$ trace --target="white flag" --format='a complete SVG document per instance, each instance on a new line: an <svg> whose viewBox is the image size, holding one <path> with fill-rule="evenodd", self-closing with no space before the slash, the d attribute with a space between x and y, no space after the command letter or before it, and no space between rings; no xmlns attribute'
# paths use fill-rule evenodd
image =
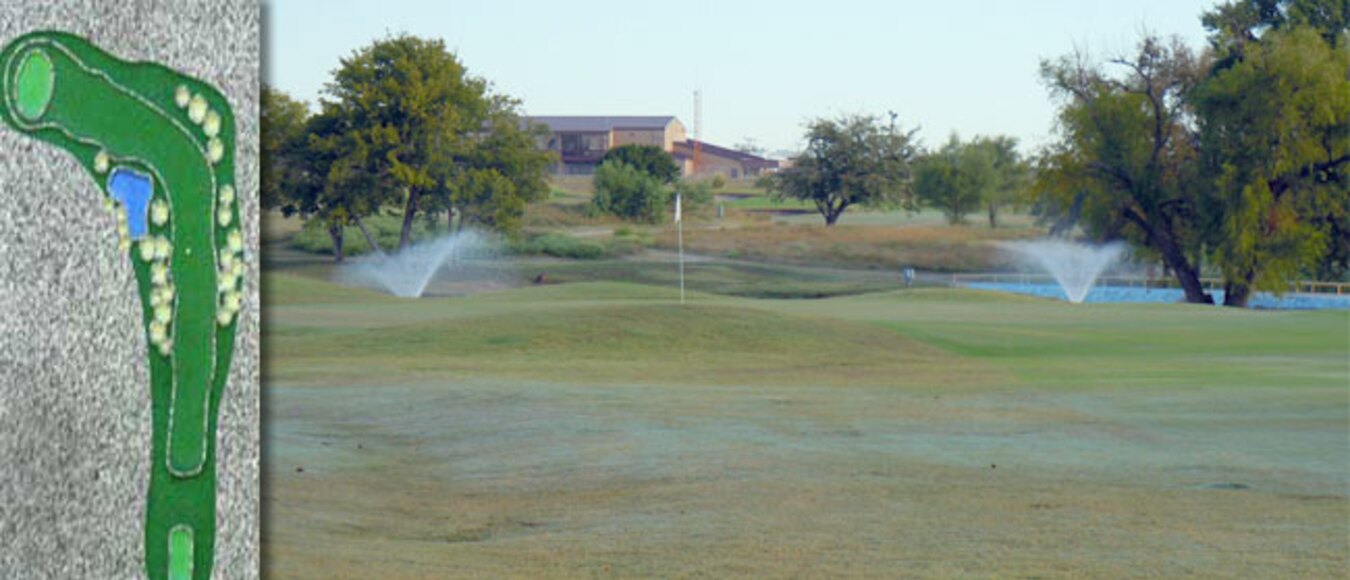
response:
<svg viewBox="0 0 1350 580"><path fill-rule="evenodd" d="M674 223L681 223L681 195L677 194L675 203L674 218Z"/></svg>

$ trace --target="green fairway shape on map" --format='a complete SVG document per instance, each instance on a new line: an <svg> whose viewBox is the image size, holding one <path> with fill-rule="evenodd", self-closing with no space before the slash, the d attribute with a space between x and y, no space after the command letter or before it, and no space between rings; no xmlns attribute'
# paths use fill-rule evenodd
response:
<svg viewBox="0 0 1350 580"><path fill-rule="evenodd" d="M153 420L152 457L144 539L147 575L152 579L210 578L215 536L215 436L221 395L228 378L243 285L244 247L234 183L235 124L227 100L211 86L157 64L126 62L111 56L79 37L59 32L34 32L14 40L0 52L0 116L10 128L68 151L86 168L117 225L120 249L127 253L135 274L147 340Z"/></svg>

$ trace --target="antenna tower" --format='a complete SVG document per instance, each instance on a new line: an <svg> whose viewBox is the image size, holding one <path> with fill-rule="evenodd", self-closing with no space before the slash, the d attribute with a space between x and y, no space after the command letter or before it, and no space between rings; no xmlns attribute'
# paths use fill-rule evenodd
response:
<svg viewBox="0 0 1350 580"><path fill-rule="evenodd" d="M702 124L701 99L701 91L697 89L694 92L694 136L693 159L693 167L692 174L696 176L701 168L701 152L702 148L701 129Z"/></svg>

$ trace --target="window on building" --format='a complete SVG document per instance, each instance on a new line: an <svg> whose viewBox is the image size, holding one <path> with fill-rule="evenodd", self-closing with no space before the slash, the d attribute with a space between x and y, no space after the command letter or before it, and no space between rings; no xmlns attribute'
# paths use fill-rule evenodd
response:
<svg viewBox="0 0 1350 580"><path fill-rule="evenodd" d="M571 134L561 134L561 151L566 154L602 154L606 149L606 136L601 134L571 133Z"/></svg>

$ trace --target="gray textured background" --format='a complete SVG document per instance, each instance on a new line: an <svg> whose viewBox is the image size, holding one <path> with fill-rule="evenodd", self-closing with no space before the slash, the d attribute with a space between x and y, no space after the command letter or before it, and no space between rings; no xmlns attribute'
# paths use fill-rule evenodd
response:
<svg viewBox="0 0 1350 580"><path fill-rule="evenodd" d="M80 166L64 152L0 127L0 578L143 578L142 536L151 424L146 348L128 256L118 252L114 220L101 209L102 196ZM121 59L156 61L217 86L231 102L237 125L236 180L251 259L233 366L219 418L216 578L258 577L259 471L258 149L259 7L251 0L102 1L8 0L0 2L0 46L33 29L56 29L80 34Z"/></svg>

